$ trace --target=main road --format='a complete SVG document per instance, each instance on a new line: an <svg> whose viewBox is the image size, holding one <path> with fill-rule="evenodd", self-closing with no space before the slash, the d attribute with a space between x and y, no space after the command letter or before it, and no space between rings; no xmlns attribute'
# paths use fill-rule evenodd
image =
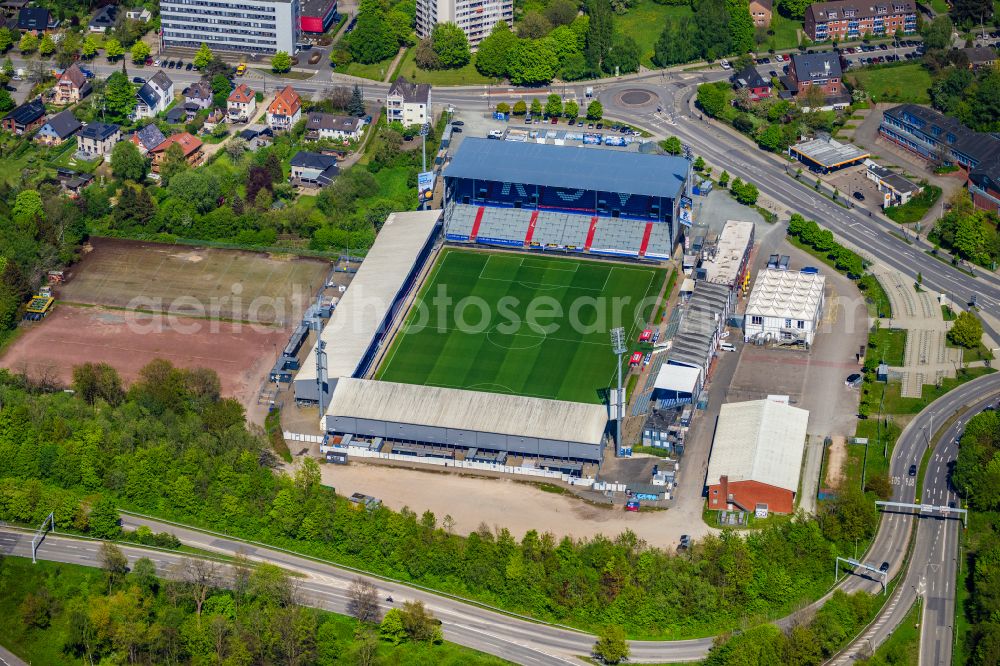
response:
<svg viewBox="0 0 1000 666"><path fill-rule="evenodd" d="M534 622L529 619L505 614L455 598L372 577L366 577L397 604L405 600L422 600L442 622L448 640L522 664L576 663L576 657L590 653L595 637L567 628ZM899 612L905 614L919 588L911 588L912 580L924 581L925 623L934 623L934 634L926 636L928 654L949 656L952 606L947 601L947 595L954 596L954 557L957 521L922 518L913 553L897 603L891 604L870 639L877 645L898 622ZM349 586L360 573L263 546L127 514L122 521L130 529L145 525L156 531L171 531L185 544L226 555L243 554L252 559L270 562L302 575L299 585L305 603L346 614ZM911 464L918 464L936 427L941 427L952 415L984 400L995 401L1000 394L1000 374L991 374L968 382L935 401L908 424L897 441L890 467L895 486L894 500L911 503L915 496L915 480L906 473ZM890 563L892 576L901 571L915 517L901 513L885 513L867 558L876 568L883 560ZM632 641L632 660L637 663L678 662L703 659L712 644L711 638L680 641ZM948 463L953 457L956 426L946 433L943 444L932 458L926 472L924 502L943 504L952 499L948 484ZM37 553L43 559L95 566L99 561L99 543L49 534ZM146 555L168 576L189 555L127 546L122 547L131 562ZM0 554L30 556L31 533L3 528L0 532ZM848 592L863 590L878 593L881 584L866 576L852 575L841 581L838 587ZM785 626L793 620L788 618L778 624ZM223 574L228 565L220 564Z"/></svg>

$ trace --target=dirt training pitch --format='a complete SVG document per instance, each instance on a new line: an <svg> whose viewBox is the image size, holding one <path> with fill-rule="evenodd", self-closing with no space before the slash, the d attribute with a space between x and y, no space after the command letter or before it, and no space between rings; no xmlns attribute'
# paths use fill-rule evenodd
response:
<svg viewBox="0 0 1000 666"><path fill-rule="evenodd" d="M157 321L166 318L162 315L108 310L95 307L78 307L61 304L42 322L26 324L19 338L0 358L0 366L33 378L67 386L72 383L72 367L87 362L106 362L117 369L127 384L136 379L141 368L154 359L162 358L184 368L205 367L218 372L224 394L235 398L245 405L251 404L262 381L275 358L275 349L280 350L287 341L288 331L274 327L267 329L226 322L218 323L216 332L210 332L210 322L187 318L178 318L156 331Z"/></svg>
<svg viewBox="0 0 1000 666"><path fill-rule="evenodd" d="M297 320L327 276L331 264L326 260L271 255L251 252L135 242L111 239L94 239L80 262L70 269L70 280L57 289L58 300L145 311L174 312L178 314L285 326Z"/></svg>

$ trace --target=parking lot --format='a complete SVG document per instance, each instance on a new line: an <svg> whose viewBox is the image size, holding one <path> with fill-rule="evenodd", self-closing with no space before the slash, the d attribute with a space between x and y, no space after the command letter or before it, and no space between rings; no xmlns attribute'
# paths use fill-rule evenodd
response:
<svg viewBox="0 0 1000 666"><path fill-rule="evenodd" d="M866 177L867 168L862 165L843 169L822 177L831 185L837 188L845 197L849 197L872 208L880 206L883 195L878 191L876 183ZM862 199L856 193L860 193Z"/></svg>
<svg viewBox="0 0 1000 666"><path fill-rule="evenodd" d="M889 43L864 45L853 47L846 47L839 50L848 70L868 65L904 60L918 59L925 51L920 41L910 40L902 40L896 45ZM758 57L755 61L758 72L765 78L778 77L787 73L791 58L788 53ZM814 50L810 49L807 53L819 53L830 52L829 49Z"/></svg>

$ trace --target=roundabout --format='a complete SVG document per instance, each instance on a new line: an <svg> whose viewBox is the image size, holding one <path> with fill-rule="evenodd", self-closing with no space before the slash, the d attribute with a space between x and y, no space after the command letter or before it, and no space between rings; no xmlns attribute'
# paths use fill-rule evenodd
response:
<svg viewBox="0 0 1000 666"><path fill-rule="evenodd" d="M657 94L649 90L636 88L628 88L616 94L615 99L616 104L631 109L640 109L647 106L651 106L656 104L658 100Z"/></svg>

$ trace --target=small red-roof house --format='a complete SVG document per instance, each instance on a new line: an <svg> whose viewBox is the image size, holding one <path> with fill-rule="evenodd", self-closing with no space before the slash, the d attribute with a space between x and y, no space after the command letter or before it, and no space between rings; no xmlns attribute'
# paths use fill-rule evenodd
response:
<svg viewBox="0 0 1000 666"><path fill-rule="evenodd" d="M290 130L301 118L301 100L297 92L290 86L286 86L276 94L267 111L267 124L274 131Z"/></svg>
<svg viewBox="0 0 1000 666"><path fill-rule="evenodd" d="M184 132L172 135L150 151L153 159L152 170L155 174L159 172L159 168L165 158L168 149L174 144L180 145L187 163L192 166L197 166L202 160L204 156L202 149L202 141L188 132Z"/></svg>

